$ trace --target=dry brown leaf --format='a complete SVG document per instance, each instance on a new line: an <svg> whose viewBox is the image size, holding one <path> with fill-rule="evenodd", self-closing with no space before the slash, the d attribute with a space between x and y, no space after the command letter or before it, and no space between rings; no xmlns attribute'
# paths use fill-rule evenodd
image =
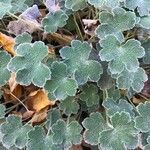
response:
<svg viewBox="0 0 150 150"><path fill-rule="evenodd" d="M13 55L17 55L16 54L14 50L15 42L14 38L8 36L0 32L0 43L1 47L9 53Z"/></svg>
<svg viewBox="0 0 150 150"><path fill-rule="evenodd" d="M37 124L42 122L46 119L49 106L46 106L46 107L42 109L38 112L35 113L30 121L32 124Z"/></svg>
<svg viewBox="0 0 150 150"><path fill-rule="evenodd" d="M10 113L13 114L21 118L22 118L22 113L21 112L13 111Z"/></svg>
<svg viewBox="0 0 150 150"><path fill-rule="evenodd" d="M10 90L12 93L17 86L18 84L16 81L16 75L17 74L13 73L12 72L11 77L8 82L10 89Z"/></svg>
<svg viewBox="0 0 150 150"><path fill-rule="evenodd" d="M69 45L74 38L75 37L67 35L56 33L50 34L44 33L43 38L44 39L48 40L49 41L55 41L59 43L61 45Z"/></svg>
<svg viewBox="0 0 150 150"><path fill-rule="evenodd" d="M30 118L34 115L35 112L33 111L27 111L22 114L22 119L25 120L29 119Z"/></svg>
<svg viewBox="0 0 150 150"><path fill-rule="evenodd" d="M84 26L85 24L84 32L89 35L92 36L94 36L95 32L96 27L97 29L98 20L86 19L82 19Z"/></svg>
<svg viewBox="0 0 150 150"><path fill-rule="evenodd" d="M42 90L38 90L38 91L31 92L28 99L27 98L26 105L29 110L32 110L38 112L42 109L46 107L47 106L51 106L55 104L55 101L50 101L48 98L48 96L46 92Z"/></svg>
<svg viewBox="0 0 150 150"><path fill-rule="evenodd" d="M83 149L81 145L74 145L70 148L68 149L70 150L83 150Z"/></svg>
<svg viewBox="0 0 150 150"><path fill-rule="evenodd" d="M36 31L40 29L40 25L39 24L34 22L27 19L20 19L16 21L10 21L8 25L8 27L9 31L15 34L16 35L23 34L21 33L27 32L31 34Z"/></svg>
<svg viewBox="0 0 150 150"><path fill-rule="evenodd" d="M8 82L9 88L9 90L5 90L4 95L5 102L6 100L7 102L10 101L14 102L18 102L19 101L15 98L16 96L19 100L23 94L23 86L22 86L18 84L17 84L16 80L16 76L13 72L11 75L11 77ZM10 94L11 91L12 94ZM12 96L13 95L15 96Z"/></svg>

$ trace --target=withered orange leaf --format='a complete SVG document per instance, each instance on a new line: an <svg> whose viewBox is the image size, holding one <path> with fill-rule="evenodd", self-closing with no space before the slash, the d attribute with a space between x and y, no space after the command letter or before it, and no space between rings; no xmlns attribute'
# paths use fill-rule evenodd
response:
<svg viewBox="0 0 150 150"><path fill-rule="evenodd" d="M35 125L36 124L38 124L42 122L46 119L49 106L47 106L45 107L38 112L35 113L30 121L31 123Z"/></svg>
<svg viewBox="0 0 150 150"><path fill-rule="evenodd" d="M14 102L18 102L18 100L14 97L18 97L16 98L20 99L23 93L23 86L19 85L16 81L16 77L14 73L13 74L12 72L11 77L8 82L9 88L9 90L6 89L3 95L4 95L4 98L5 102L8 101L6 102L10 101ZM10 94L11 91L12 94ZM13 95L15 96L12 96Z"/></svg>
<svg viewBox="0 0 150 150"><path fill-rule="evenodd" d="M14 52L15 39L4 34L0 32L0 43L1 47L9 53L13 55L16 55L15 50Z"/></svg>
<svg viewBox="0 0 150 150"><path fill-rule="evenodd" d="M39 91L35 91L29 94L29 97L26 102L26 105L29 110L32 110L38 112L42 109L46 107L47 106L51 106L55 104L55 101L50 101L48 98L48 97L47 93L43 90L37 90Z"/></svg>

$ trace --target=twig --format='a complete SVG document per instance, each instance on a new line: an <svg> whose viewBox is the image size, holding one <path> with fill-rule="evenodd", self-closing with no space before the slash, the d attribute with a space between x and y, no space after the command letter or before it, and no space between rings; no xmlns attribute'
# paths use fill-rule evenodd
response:
<svg viewBox="0 0 150 150"><path fill-rule="evenodd" d="M10 92L11 97L12 96L21 103L28 112L29 112L29 110L22 101L18 98L12 93Z"/></svg>
<svg viewBox="0 0 150 150"><path fill-rule="evenodd" d="M74 14L73 17L76 27L76 29L78 33L81 40L84 41L84 39L82 35L81 31L77 22L76 17Z"/></svg>

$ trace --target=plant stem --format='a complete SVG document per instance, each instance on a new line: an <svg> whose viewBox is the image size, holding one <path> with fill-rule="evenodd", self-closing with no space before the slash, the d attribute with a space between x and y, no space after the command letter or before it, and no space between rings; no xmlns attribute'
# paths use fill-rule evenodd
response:
<svg viewBox="0 0 150 150"><path fill-rule="evenodd" d="M84 41L84 39L81 32L80 28L77 22L76 17L74 14L73 17L76 27L76 29L81 40Z"/></svg>
<svg viewBox="0 0 150 150"><path fill-rule="evenodd" d="M29 110L22 101L18 98L12 93L10 92L11 97L12 96L21 103L28 112L29 112Z"/></svg>

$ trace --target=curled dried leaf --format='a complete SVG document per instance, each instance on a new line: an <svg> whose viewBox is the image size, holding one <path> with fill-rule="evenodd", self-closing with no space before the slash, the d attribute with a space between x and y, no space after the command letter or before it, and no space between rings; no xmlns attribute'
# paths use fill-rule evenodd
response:
<svg viewBox="0 0 150 150"><path fill-rule="evenodd" d="M0 32L0 45L4 50L13 55L15 55L16 54L14 50L15 40L11 37L4 34Z"/></svg>
<svg viewBox="0 0 150 150"><path fill-rule="evenodd" d="M31 110L38 112L44 108L48 106L51 106L55 104L55 101L50 101L48 98L47 93L44 92L46 91L40 90L39 91L35 91L31 93L30 94L28 100L26 102L27 107L30 111Z"/></svg>

